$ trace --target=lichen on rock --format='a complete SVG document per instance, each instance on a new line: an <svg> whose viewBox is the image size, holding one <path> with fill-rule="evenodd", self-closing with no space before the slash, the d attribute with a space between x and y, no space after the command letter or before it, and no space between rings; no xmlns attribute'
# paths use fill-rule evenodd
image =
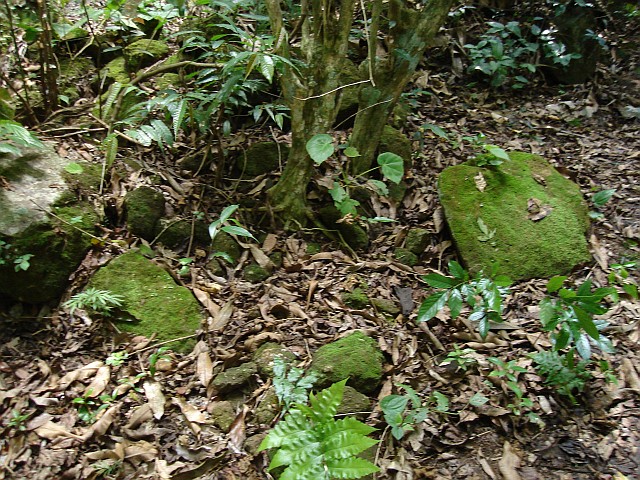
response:
<svg viewBox="0 0 640 480"><path fill-rule="evenodd" d="M500 272L514 279L545 277L567 273L576 265L590 260L585 234L589 224L587 206L577 185L562 176L540 156L520 152L509 153L511 159L494 168L477 167L471 162L445 169L439 177L439 196L454 240L465 265L472 272L489 271L494 263Z"/></svg>

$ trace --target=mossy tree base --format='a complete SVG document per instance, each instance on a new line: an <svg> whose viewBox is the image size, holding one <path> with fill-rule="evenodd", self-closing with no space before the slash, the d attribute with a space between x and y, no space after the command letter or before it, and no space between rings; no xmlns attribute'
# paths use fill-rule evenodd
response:
<svg viewBox="0 0 640 480"><path fill-rule="evenodd" d="M511 160L494 169L476 167L469 163L444 169L439 179L439 194L452 235L463 261L472 272L490 271L493 264L497 264L500 272L516 279L548 277L569 272L575 265L591 260L585 236L589 223L587 206L577 185L562 176L541 157L525 153L510 153ZM486 225L487 235L480 229L479 220Z"/></svg>

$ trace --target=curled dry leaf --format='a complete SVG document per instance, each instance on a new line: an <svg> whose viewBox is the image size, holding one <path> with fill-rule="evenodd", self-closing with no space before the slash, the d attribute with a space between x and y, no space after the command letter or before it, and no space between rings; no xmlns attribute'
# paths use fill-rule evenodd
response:
<svg viewBox="0 0 640 480"><path fill-rule="evenodd" d="M210 315L214 317L219 314L220 308L216 303L211 300L210 295L206 292L202 290L197 288L192 289L194 295L197 299L207 310Z"/></svg>
<svg viewBox="0 0 640 480"><path fill-rule="evenodd" d="M235 453L242 453L242 446L246 437L245 428L245 418L246 414L249 410L249 408L246 404L242 406L242 410L238 414L231 426L228 434L229 438L228 447Z"/></svg>
<svg viewBox="0 0 640 480"><path fill-rule="evenodd" d="M134 409L125 428L131 429L135 429L143 423L149 420L153 417L153 413L150 406L148 404L144 404L139 406Z"/></svg>
<svg viewBox="0 0 640 480"><path fill-rule="evenodd" d="M499 468L504 480L521 480L521 476L516 469L521 465L521 459L515 452L508 441L505 441L503 448L502 456L499 462Z"/></svg>
<svg viewBox="0 0 640 480"><path fill-rule="evenodd" d="M120 407L120 404L116 404L107 409L104 413L95 423L90 426L88 430L84 433L83 438L86 441L92 438L96 438L100 437L105 434L113 422L118 411Z"/></svg>
<svg viewBox="0 0 640 480"><path fill-rule="evenodd" d="M85 389L84 394L85 397L91 397L95 398L102 394L108 384L110 380L111 369L108 365L103 365L98 369L94 378L89 386Z"/></svg>
<svg viewBox="0 0 640 480"><path fill-rule="evenodd" d="M197 358L196 367L196 371L200 383L203 387L207 388L210 383L213 376L213 363L208 351L203 351L198 354Z"/></svg>
<svg viewBox="0 0 640 480"><path fill-rule="evenodd" d="M58 390L64 390L71 384L76 381L82 381L94 375L98 370L98 369L104 365L102 361L95 361L80 368L67 373L61 379L50 386L51 389Z"/></svg>
<svg viewBox="0 0 640 480"><path fill-rule="evenodd" d="M220 331L226 326L230 319L233 312L233 300L228 300L222 307L216 315L214 315L213 319L210 323L209 327L210 331L215 332Z"/></svg>

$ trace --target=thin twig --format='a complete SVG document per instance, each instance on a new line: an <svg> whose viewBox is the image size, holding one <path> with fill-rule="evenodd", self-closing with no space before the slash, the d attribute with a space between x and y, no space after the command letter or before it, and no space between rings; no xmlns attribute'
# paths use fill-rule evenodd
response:
<svg viewBox="0 0 640 480"><path fill-rule="evenodd" d="M311 96L304 98L293 97L297 100L304 101L317 98L320 98L345 88L371 82L371 81L372 80L368 79L367 80L363 80L340 86L334 89L324 93L317 95Z"/></svg>

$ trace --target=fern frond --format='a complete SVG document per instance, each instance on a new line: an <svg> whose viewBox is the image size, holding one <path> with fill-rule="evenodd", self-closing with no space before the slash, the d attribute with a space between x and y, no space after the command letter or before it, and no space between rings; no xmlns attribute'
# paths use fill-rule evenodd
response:
<svg viewBox="0 0 640 480"><path fill-rule="evenodd" d="M113 105L123 87L121 83L116 81L114 84L112 84L108 91L108 95L103 105L102 110L102 118L104 119L108 118L111 111Z"/></svg>
<svg viewBox="0 0 640 480"><path fill-rule="evenodd" d="M171 111L172 119L172 124L174 137L176 138L178 137L178 133L181 127L185 117L187 109L187 101L183 98L178 105L178 107Z"/></svg>

